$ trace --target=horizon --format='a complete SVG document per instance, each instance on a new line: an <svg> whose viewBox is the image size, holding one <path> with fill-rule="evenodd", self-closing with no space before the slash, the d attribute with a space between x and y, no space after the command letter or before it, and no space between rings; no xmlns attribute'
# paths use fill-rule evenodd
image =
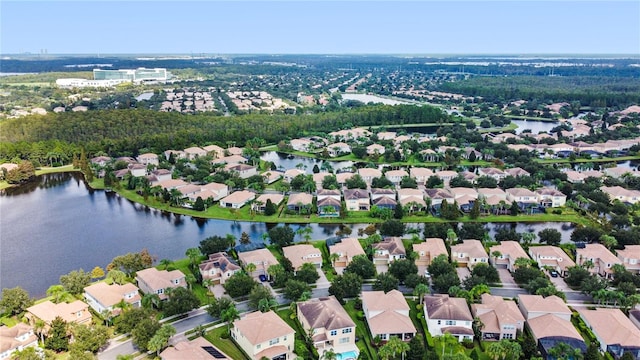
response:
<svg viewBox="0 0 640 360"><path fill-rule="evenodd" d="M129 2L81 1L13 1L0 2L0 55L104 54L310 54L378 55L405 54L499 55L566 54L579 55L640 54L640 2L631 0L607 1L492 1L486 0L445 2L432 0L414 1L206 1L171 2L158 0Z"/></svg>

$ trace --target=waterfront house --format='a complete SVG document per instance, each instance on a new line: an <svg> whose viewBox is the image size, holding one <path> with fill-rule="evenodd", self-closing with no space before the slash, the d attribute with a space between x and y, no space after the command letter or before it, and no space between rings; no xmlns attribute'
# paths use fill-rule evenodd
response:
<svg viewBox="0 0 640 360"><path fill-rule="evenodd" d="M293 245L282 248L285 257L290 261L293 267L294 271L296 271L301 268L304 263L310 263L319 268L321 267L323 259L322 258L322 254L320 249L316 248L312 245L306 244L296 244L298 245Z"/></svg>
<svg viewBox="0 0 640 360"><path fill-rule="evenodd" d="M418 210L422 209L426 207L426 203L424 199L424 193L419 189L406 188L397 190L398 198L398 202L408 209L414 210Z"/></svg>
<svg viewBox="0 0 640 360"><path fill-rule="evenodd" d="M219 252L217 253L209 254L208 259L200 263L199 270L203 280L211 280L213 285L222 285L232 276L236 273L241 271L240 266L233 262L226 252Z"/></svg>
<svg viewBox="0 0 640 360"><path fill-rule="evenodd" d="M381 242L372 244L372 247L374 251L373 257L373 261L375 265L388 265L392 262L396 260L403 259L406 257L406 251L403 243L401 237L388 237L383 239Z"/></svg>
<svg viewBox="0 0 640 360"><path fill-rule="evenodd" d="M89 309L89 305L82 301L76 300L69 303L64 302L54 303L49 300L34 305L26 309L25 317L27 318L30 325L33 327L38 319L43 321L45 325L45 333L49 329L53 320L57 317L59 317L67 323L84 324L88 325L92 323L92 317Z"/></svg>
<svg viewBox="0 0 640 360"><path fill-rule="evenodd" d="M325 171L321 172L312 174L312 178L315 184L317 189L323 189L323 188L322 184L326 176L334 176L333 174Z"/></svg>
<svg viewBox="0 0 640 360"><path fill-rule="evenodd" d="M366 147L366 153L369 155L373 155L377 154L380 155L384 154L386 150L385 147L379 144L372 144Z"/></svg>
<svg viewBox="0 0 640 360"><path fill-rule="evenodd" d="M126 283L121 285L116 283L109 285L104 282L99 282L84 288L84 297L89 306L99 314L106 310L113 314L117 315L121 310L114 307L122 301L123 301L135 308L140 307L141 303L141 298L139 294L139 290L133 283Z"/></svg>
<svg viewBox="0 0 640 360"><path fill-rule="evenodd" d="M33 326L19 322L11 327L5 326L7 325L0 326L0 359L9 359L15 352L22 351L29 347L38 347L38 339L34 332Z"/></svg>
<svg viewBox="0 0 640 360"><path fill-rule="evenodd" d="M260 195L252 204L252 210L264 213L267 201L270 200L277 209L284 199L284 195L277 193L266 193Z"/></svg>
<svg viewBox="0 0 640 360"><path fill-rule="evenodd" d="M262 172L261 175L263 177L266 184L271 184L281 179L284 175L284 173L279 171L273 170Z"/></svg>
<svg viewBox="0 0 640 360"><path fill-rule="evenodd" d="M255 199L255 193L247 190L240 190L242 191L237 191L231 194L220 200L220 206L224 208L228 208L239 209L245 205L249 202Z"/></svg>
<svg viewBox="0 0 640 360"><path fill-rule="evenodd" d="M247 163L248 160L244 157L240 155L228 155L230 156L226 156L215 159L210 163L214 164L236 164Z"/></svg>
<svg viewBox="0 0 640 360"><path fill-rule="evenodd" d="M525 320L518 308L517 304L513 301L503 299L501 296L496 296L486 293L481 296L481 303L477 304L472 304L471 307L474 318L478 318L483 325L481 329L482 336L482 340L491 340L516 339L517 331L522 332L524 327Z"/></svg>
<svg viewBox="0 0 640 360"><path fill-rule="evenodd" d="M396 191L395 189L383 188L372 188L370 193L372 202L374 203L381 198L384 197L394 200L396 199Z"/></svg>
<svg viewBox="0 0 640 360"><path fill-rule="evenodd" d="M314 346L317 350L320 358L324 358L324 353L330 350L337 354L342 354L357 357L359 350L355 343L356 325L349 315L334 296L328 296L309 300L297 303L297 316L305 333L311 337Z"/></svg>
<svg viewBox="0 0 640 360"><path fill-rule="evenodd" d="M525 210L538 205L538 195L530 190L523 188L512 188L505 190L507 196L506 200L510 203L516 202L521 210Z"/></svg>
<svg viewBox="0 0 640 360"><path fill-rule="evenodd" d="M531 246L529 249L529 254L534 261L538 264L540 268L548 268L557 271L562 276L566 276L568 268L575 266L575 264L567 254L560 248L553 246Z"/></svg>
<svg viewBox="0 0 640 360"><path fill-rule="evenodd" d="M291 146L293 150L303 152L309 152L313 143L311 140L303 138L299 138L297 139L292 139L290 142L290 146Z"/></svg>
<svg viewBox="0 0 640 360"><path fill-rule="evenodd" d="M630 190L623 188L619 186L613 186L609 187L607 186L603 186L599 188L603 192L608 195L612 202L616 200L626 204L634 204L640 201L640 191L634 190Z"/></svg>
<svg viewBox="0 0 640 360"><path fill-rule="evenodd" d="M159 270L155 268L150 268L141 270L136 273L136 282L138 287L143 294L157 294L161 300L166 300L166 290L170 288L187 287L185 276L180 270L174 270L170 271L164 270Z"/></svg>
<svg viewBox="0 0 640 360"><path fill-rule="evenodd" d="M434 189L425 189L426 196L430 199L430 203L432 208L439 209L443 201L446 201L450 205L454 203L455 199L453 195L449 190L440 188L436 188Z"/></svg>
<svg viewBox="0 0 640 360"><path fill-rule="evenodd" d="M370 211L370 196L368 190L358 189L345 189L344 192L344 199L346 207L348 211Z"/></svg>
<svg viewBox="0 0 640 360"><path fill-rule="evenodd" d="M337 142L339 143L334 143L327 146L326 149L330 157L335 157L348 154L351 153L351 148L348 144L341 142Z"/></svg>
<svg viewBox="0 0 640 360"><path fill-rule="evenodd" d="M444 255L448 257L448 253L443 239L439 238L427 238L423 243L413 244L413 250L417 255L415 259L415 263L418 268L419 274L422 275L427 268L431 263L436 256Z"/></svg>
<svg viewBox="0 0 640 360"><path fill-rule="evenodd" d="M227 164L224 169L228 172L235 173L242 179L246 179L250 177L258 174L257 167L246 164L240 163L235 164Z"/></svg>
<svg viewBox="0 0 640 360"><path fill-rule="evenodd" d="M362 255L366 255L360 243L357 238L344 238L334 244L329 246L329 254L337 254L339 258L332 263L333 267L338 274L342 274L344 269L349 265L355 256Z"/></svg>
<svg viewBox="0 0 640 360"><path fill-rule="evenodd" d="M255 269L250 275L256 279L258 279L261 275L268 276L268 268L273 265L277 265L279 264L277 260L273 254L267 249L263 248L250 251L242 252L238 252L238 258L241 263L245 268L249 264L255 264Z"/></svg>
<svg viewBox="0 0 640 360"><path fill-rule="evenodd" d="M456 261L459 266L466 266L471 270L476 265L480 263L488 264L488 256L482 244L479 240L467 239L460 244L451 246L451 261Z"/></svg>
<svg viewBox="0 0 640 360"><path fill-rule="evenodd" d="M313 200L313 195L306 193L292 193L289 197L287 204L287 209L291 211L296 211L298 212L307 211L311 208Z"/></svg>
<svg viewBox="0 0 640 360"><path fill-rule="evenodd" d="M384 197L380 197L375 200L373 200L373 205L377 206L378 208L385 209L395 210L397 203L394 199L389 197L383 196Z"/></svg>
<svg viewBox="0 0 640 360"><path fill-rule="evenodd" d="M583 266L586 262L590 262L593 266L589 268L589 272L597 274L605 278L609 279L613 277L613 271L612 269L613 265L623 263L603 245L598 243L593 243L591 244L585 244L585 247L576 249L576 263Z"/></svg>
<svg viewBox="0 0 640 360"><path fill-rule="evenodd" d="M379 336L382 341L388 341L393 335L404 341L408 341L415 336L417 331L409 316L409 307L402 293L395 289L385 293L382 291L363 291L361 295L362 301L362 309L372 337Z"/></svg>
<svg viewBox="0 0 640 360"><path fill-rule="evenodd" d="M446 294L438 294L434 295L424 295L423 309L429 333L433 336L439 336L445 333L450 333L460 342L466 339L473 340L474 333L472 328L473 318L465 299L452 297Z"/></svg>
<svg viewBox="0 0 640 360"><path fill-rule="evenodd" d="M352 178L357 173L347 172L341 172L336 174L336 179L338 183L340 186L344 186L346 185L346 181Z"/></svg>
<svg viewBox="0 0 640 360"><path fill-rule="evenodd" d="M538 198L538 202L540 206L545 207L551 207L555 208L564 206L566 202L566 195L556 189L550 188L542 188L535 190L535 194L537 194Z"/></svg>
<svg viewBox="0 0 640 360"><path fill-rule="evenodd" d="M294 358L294 349L295 331L273 311L263 313L258 311L246 315L234 322L231 331L232 338L249 358L253 360L261 360L264 358L271 360L289 360Z"/></svg>
<svg viewBox="0 0 640 360"><path fill-rule="evenodd" d="M299 169L295 168L293 169L287 169L284 173L283 177L285 181L291 183L292 180L299 175L306 175L306 171Z"/></svg>
<svg viewBox="0 0 640 360"><path fill-rule="evenodd" d="M493 265L498 268L505 268L512 272L516 270L515 261L520 258L530 259L528 255L517 241L502 241L500 244L492 246L490 250L491 257L490 258ZM500 253L497 257L494 253Z"/></svg>

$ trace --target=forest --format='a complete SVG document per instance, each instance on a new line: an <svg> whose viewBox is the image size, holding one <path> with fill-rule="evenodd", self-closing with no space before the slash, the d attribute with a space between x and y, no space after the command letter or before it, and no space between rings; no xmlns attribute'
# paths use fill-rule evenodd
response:
<svg viewBox="0 0 640 360"><path fill-rule="evenodd" d="M0 122L0 159L28 159L37 145L39 153L48 152L55 148L62 149L72 145L84 147L90 155L103 152L112 156L137 156L138 152L160 152L170 149L181 149L213 143L225 146L231 143L242 146L248 139L259 138L268 143L276 143L284 139L294 138L310 132L328 132L351 127L417 123L441 123L454 121L438 108L432 107L373 105L352 109L318 114L298 115L277 115L251 114L239 116L223 117L207 114L189 115L141 110L110 110L86 112L51 114L13 119Z"/></svg>

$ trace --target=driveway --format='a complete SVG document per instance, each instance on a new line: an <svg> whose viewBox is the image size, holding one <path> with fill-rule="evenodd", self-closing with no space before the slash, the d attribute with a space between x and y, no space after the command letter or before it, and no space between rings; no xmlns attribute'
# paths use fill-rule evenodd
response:
<svg viewBox="0 0 640 360"><path fill-rule="evenodd" d="M545 272L550 281L554 284L557 289L563 292L572 291L573 291L566 283L563 278L559 276L557 277L551 277L547 270Z"/></svg>
<svg viewBox="0 0 640 360"><path fill-rule="evenodd" d="M464 281L466 278L470 276L470 270L466 267L457 267L456 270L460 281Z"/></svg>
<svg viewBox="0 0 640 360"><path fill-rule="evenodd" d="M225 294L225 290L223 286L221 285L215 285L210 287L211 292L214 296L214 297L219 299L220 298Z"/></svg>
<svg viewBox="0 0 640 360"><path fill-rule="evenodd" d="M327 288L331 285L321 268L318 268L317 271L319 275L320 276L316 282L316 286L319 288Z"/></svg>
<svg viewBox="0 0 640 360"><path fill-rule="evenodd" d="M504 288L517 288L519 287L515 281L514 281L513 277L509 271L509 270L501 268L500 268L498 269L497 269L500 279L501 282Z"/></svg>

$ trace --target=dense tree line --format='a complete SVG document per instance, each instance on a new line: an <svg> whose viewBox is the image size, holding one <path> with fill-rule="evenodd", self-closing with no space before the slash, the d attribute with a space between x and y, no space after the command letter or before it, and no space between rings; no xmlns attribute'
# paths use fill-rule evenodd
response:
<svg viewBox="0 0 640 360"><path fill-rule="evenodd" d="M268 143L276 143L284 138L293 138L310 131L328 132L353 126L367 126L412 123L439 123L448 121L448 116L437 108L429 107L375 105L363 107L354 110L297 116L252 114L232 117L219 117L211 114L187 115L140 110L117 110L52 114L7 120L0 123L0 159L28 158L34 150L35 142L45 154L57 147L65 150L71 144L84 146L90 155L102 151L113 156L121 155L136 156L141 149L158 153L168 149L179 149L216 142L225 145L229 141L241 144L252 138L262 138Z"/></svg>

